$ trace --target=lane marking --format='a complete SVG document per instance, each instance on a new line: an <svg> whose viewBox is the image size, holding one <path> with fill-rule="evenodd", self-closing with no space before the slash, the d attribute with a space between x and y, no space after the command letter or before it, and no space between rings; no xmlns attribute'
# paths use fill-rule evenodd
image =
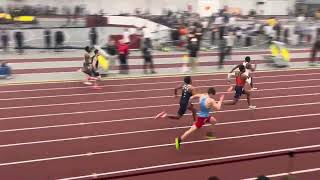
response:
<svg viewBox="0 0 320 180"><path fill-rule="evenodd" d="M0 110L16 109L27 108L49 107L54 106L55 106L76 105L81 104L104 103L107 102L111 102L130 101L143 100L154 99L173 98L173 96L146 96L148 97L138 98L130 98L105 100L91 101L82 101L66 103L62 103L44 104L35 105L21 106L16 106L0 107ZM320 85L316 86L297 86L285 88L262 89L256 90L254 90L258 92L261 91L271 91L282 90L286 89L289 90L296 89L300 89L313 88L320 87ZM261 99L265 99L272 98L270 99L277 98L288 97L301 96L301 94L293 94L295 95L282 96L278 96L259 98L252 98L253 100ZM222 92L217 94L227 93L225 94L232 94L235 92ZM302 94L307 96L310 95L316 95L319 93L314 93L310 94ZM242 101L245 99L239 99Z"/></svg>
<svg viewBox="0 0 320 180"><path fill-rule="evenodd" d="M135 79L156 79L168 77L169 78L178 77L182 77L190 74L182 73L178 73L174 74L168 74L148 75L136 75L126 76L110 77L106 79L102 79L102 81L125 81ZM80 82L83 80L49 80L45 81L41 81L41 82L37 81L17 82L12 82L8 81L7 83L0 84L0 88L2 86L20 86L46 84L54 84L67 83L76 82ZM306 68L301 68L281 69L260 70L255 71L255 73L257 73L286 72L303 71L316 70L320 70L320 68L318 67L304 67ZM227 72L198 72L192 75L195 76L215 75L219 75L229 73Z"/></svg>
<svg viewBox="0 0 320 180"><path fill-rule="evenodd" d="M79 89L86 89L89 87L85 86L77 86L73 87L69 87L53 88L44 88L36 89L18 90L0 91L0 94L7 93L26 92L46 91L62 90ZM114 87L133 86L147 85L160 84L173 84L180 83L183 81L181 80L179 81L163 81L159 82L143 83L131 83L127 84L109 85L103 85L100 87ZM279 77L290 77L293 75L275 75L273 76L262 76L254 77L254 79L255 79L274 78L274 77L278 78ZM225 79L206 79L194 80L194 82L200 82L219 81L226 81L226 77ZM296 76L303 76L320 75L320 73L312 73L308 74L293 74ZM209 77L211 76L209 75L208 75Z"/></svg>
<svg viewBox="0 0 320 180"><path fill-rule="evenodd" d="M42 114L34 115L18 116L6 117L0 118L0 121L15 119L23 119L28 118L45 117L55 116L70 115L80 114L95 113L102 112L119 111L128 110L147 109L151 108L168 107L176 106L179 104L170 104L168 105L156 105L148 106L132 107L126 108L106 109L97 110L83 111L78 111L72 112L58 113ZM259 107L254 110L266 109L269 109L283 107L291 107L309 105L315 105L320 104L320 102L313 102L311 103L291 104L275 106L263 107ZM253 111L249 109L234 109L232 110L219 111L219 113L228 112L247 111Z"/></svg>
<svg viewBox="0 0 320 180"><path fill-rule="evenodd" d="M170 88L164 88L150 89L146 89L130 91L129 90L125 91L104 92L98 93L80 93L76 94L58 95L39 96L34 96L15 98L4 98L0 99L0 101L18 100L33 99L52 98L76 96L80 96L99 95L115 94L128 93L144 92L155 91L159 91L170 90L175 89L172 87ZM320 81L320 79L305 79L307 80L302 80L284 81L267 82L255 83L256 84L273 84L284 83L303 82L316 81ZM229 87L229 85L225 84L223 85L213 85L216 87ZM212 86L199 86L196 88L207 88ZM263 91L261 90L255 90L258 91Z"/></svg>
<svg viewBox="0 0 320 180"><path fill-rule="evenodd" d="M140 118L124 119L114 120L102 121L90 122L86 122L67 124L57 125L47 126L43 126L28 128L9 129L5 130L0 130L0 133L8 132L12 132L30 130L44 129L53 128L63 127L76 126L81 126L95 124L99 124L117 122L128 121L144 119L151 119L155 117L142 117ZM254 100L261 99L270 99L282 97L290 97L288 96L278 96L274 97L267 97L257 98L253 98ZM315 95L313 94L304 94L300 95L291 95L294 97L300 96ZM187 116L192 115L188 113L184 115ZM241 99L240 101L245 101L245 99ZM320 93L314 93L316 94L320 94ZM219 112L223 112L225 111L221 111ZM272 107L271 105L270 107Z"/></svg>
<svg viewBox="0 0 320 180"><path fill-rule="evenodd" d="M311 128L297 129L282 131L277 131L265 133L254 134L237 136L220 138L216 139L210 139L191 141L180 143L183 144L191 144L208 142L212 142L225 140L244 139L242 138L259 137L264 136L275 135L291 133L299 132L312 131L316 131L320 130L320 127L315 127ZM1 163L0 162L0 167L7 166L22 164L40 162L56 160L74 158L82 157L87 156L87 153L84 153L80 154L76 154L64 156L60 156L45 158L28 160L11 162ZM142 150L155 148L164 147L174 146L176 144L172 143L167 143L169 144L162 144L147 146L143 146L139 147L122 149L106 151L94 152L91 153L91 156L100 155L102 155L114 153L125 152L138 150ZM112 174L116 174L115 172L111 172ZM318 147L319 146L320 148L320 144L316 146Z"/></svg>
<svg viewBox="0 0 320 180"><path fill-rule="evenodd" d="M130 131L118 133L102 134L99 135L83 136L68 138L56 139L37 141L23 142L19 143L7 144L0 145L0 148L3 148L16 146L29 145L40 144L57 142L61 142L79 140L86 140L94 138L108 137L115 136L126 135L144 133L154 132L165 131L173 130L184 129L190 128L190 125L188 126L173 127L167 128L152 129L146 130ZM316 114L309 114L290 116L286 116L269 118L257 119L253 120L235 121L228 122L222 123L218 123L214 126L221 126L246 123L258 122L262 122L275 120L279 120L296 118L305 117L320 116L320 112ZM210 126L209 124L205 124L207 125L203 125L206 127Z"/></svg>

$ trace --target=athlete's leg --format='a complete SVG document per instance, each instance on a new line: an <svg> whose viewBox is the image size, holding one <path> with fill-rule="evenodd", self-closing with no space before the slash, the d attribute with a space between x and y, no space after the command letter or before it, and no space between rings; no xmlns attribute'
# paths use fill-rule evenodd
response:
<svg viewBox="0 0 320 180"><path fill-rule="evenodd" d="M188 107L188 108L192 113L194 123L197 119L197 111L194 107L193 104L190 104Z"/></svg>
<svg viewBox="0 0 320 180"><path fill-rule="evenodd" d="M244 90L243 93L246 94L247 98L247 102L250 109L255 109L256 107L257 106L253 106L251 103L251 92L246 90Z"/></svg>
<svg viewBox="0 0 320 180"><path fill-rule="evenodd" d="M199 129L198 128L196 125L192 125L194 126L190 126L192 127L184 133L180 138L181 141L183 141L194 132Z"/></svg>
<svg viewBox="0 0 320 180"><path fill-rule="evenodd" d="M210 128L210 132L209 130L206 134L207 139L208 138L213 138L214 137L213 133L213 129L215 126L213 125L215 125L217 121L216 118L212 117L210 117L210 120L209 118L208 123L212 124L211 125L209 128Z"/></svg>

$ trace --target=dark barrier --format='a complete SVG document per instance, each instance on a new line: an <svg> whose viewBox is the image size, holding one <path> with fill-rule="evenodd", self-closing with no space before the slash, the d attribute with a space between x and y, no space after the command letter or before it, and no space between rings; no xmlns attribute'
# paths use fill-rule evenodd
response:
<svg viewBox="0 0 320 180"><path fill-rule="evenodd" d="M162 173L176 171L189 169L205 167L219 165L249 161L264 159L277 157L284 156L289 156L289 157L294 159L295 155L301 154L312 153L320 153L320 148L319 150L320 145L316 145L317 149L301 150L298 151L294 149L292 150L283 151L275 153L267 153L260 155L249 155L245 157L240 158L221 161L210 162L200 163L192 165L188 165L176 167L168 168L164 168L151 171L144 171L140 172L138 171L134 171L130 173L124 174L114 175L110 175L107 177L103 177L103 174L101 174L101 177L96 177L93 179L99 179L103 180L110 179L117 179L131 177L140 176L144 175Z"/></svg>

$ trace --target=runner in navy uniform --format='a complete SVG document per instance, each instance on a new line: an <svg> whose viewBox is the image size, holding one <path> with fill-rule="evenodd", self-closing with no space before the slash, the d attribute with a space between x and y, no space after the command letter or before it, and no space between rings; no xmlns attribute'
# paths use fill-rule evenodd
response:
<svg viewBox="0 0 320 180"><path fill-rule="evenodd" d="M178 90L180 89L182 90L182 94L180 100L180 107L176 115L169 115L165 112L162 112L158 114L155 118L156 119L160 117L163 118L167 117L170 119L179 119L184 115L188 108L192 113L194 121L196 120L196 111L191 103L190 105L189 102L190 97L197 93L195 93L195 88L191 85L192 83L191 77L190 76L186 76L184 79L184 83L176 87L174 91L175 97L177 97Z"/></svg>

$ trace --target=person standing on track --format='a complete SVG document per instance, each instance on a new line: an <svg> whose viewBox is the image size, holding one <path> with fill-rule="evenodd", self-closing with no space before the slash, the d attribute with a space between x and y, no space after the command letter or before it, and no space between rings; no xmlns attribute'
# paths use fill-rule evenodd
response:
<svg viewBox="0 0 320 180"><path fill-rule="evenodd" d="M94 84L93 89L101 89L100 85L99 87L97 81L102 79L101 78L101 77L98 71L99 65L98 57L100 56L99 52L100 51L96 49L94 52L95 55L94 56L92 59L92 75L95 77L91 79L95 80L94 81Z"/></svg>
<svg viewBox="0 0 320 180"><path fill-rule="evenodd" d="M213 87L209 88L207 94L199 94L195 95L190 98L190 103L192 102L191 101L197 98L199 98L200 110L198 114L197 121L192 125L190 129L185 132L182 136L175 138L176 149L180 151L181 142L182 142L190 135L202 127L204 124L209 123L213 125L216 123L216 119L214 117L210 116L210 110L220 110L224 99L224 95L221 96L219 101L217 103L214 99L214 95L216 94L216 90ZM230 89L230 87L228 91L232 91Z"/></svg>
<svg viewBox="0 0 320 180"><path fill-rule="evenodd" d="M85 50L84 59L83 68L80 69L80 71L82 71L86 76L86 78L84 82L83 83L87 85L91 85L93 84L89 81L92 80L92 71L91 66L92 62L92 58L90 54L91 52L91 48L88 46L86 46L84 50Z"/></svg>
<svg viewBox="0 0 320 180"><path fill-rule="evenodd" d="M242 94L246 94L247 96L247 100L249 108L250 109L255 109L256 107L251 104L251 92L246 90L245 89L246 80L249 78L245 73L246 69L244 65L241 65L239 66L240 72L236 72L236 79L235 94L234 98L232 102L224 102L224 105L235 105L239 100Z"/></svg>
<svg viewBox="0 0 320 180"><path fill-rule="evenodd" d="M250 61L251 63L251 59L249 56L245 57L245 60L242 64L238 65L231 70L230 73L230 74L232 73L242 65L245 67L245 75L249 77L248 78L247 81L250 86L251 86L251 90L256 90L258 89L253 86L253 79L251 73L252 72L256 70L256 65L251 64Z"/></svg>
<svg viewBox="0 0 320 180"><path fill-rule="evenodd" d="M180 119L186 112L188 108L192 113L194 121L196 120L196 111L193 106L193 104L189 103L189 98L190 100L191 96L195 95L195 89L192 85L192 80L190 76L186 76L185 78L184 76L184 83L180 85L177 86L174 91L175 97L177 97L178 90L182 89L182 94L180 100L180 107L176 115L169 115L165 112L162 112L158 114L155 118L156 119L161 118L159 117L164 118L166 117L170 119Z"/></svg>

